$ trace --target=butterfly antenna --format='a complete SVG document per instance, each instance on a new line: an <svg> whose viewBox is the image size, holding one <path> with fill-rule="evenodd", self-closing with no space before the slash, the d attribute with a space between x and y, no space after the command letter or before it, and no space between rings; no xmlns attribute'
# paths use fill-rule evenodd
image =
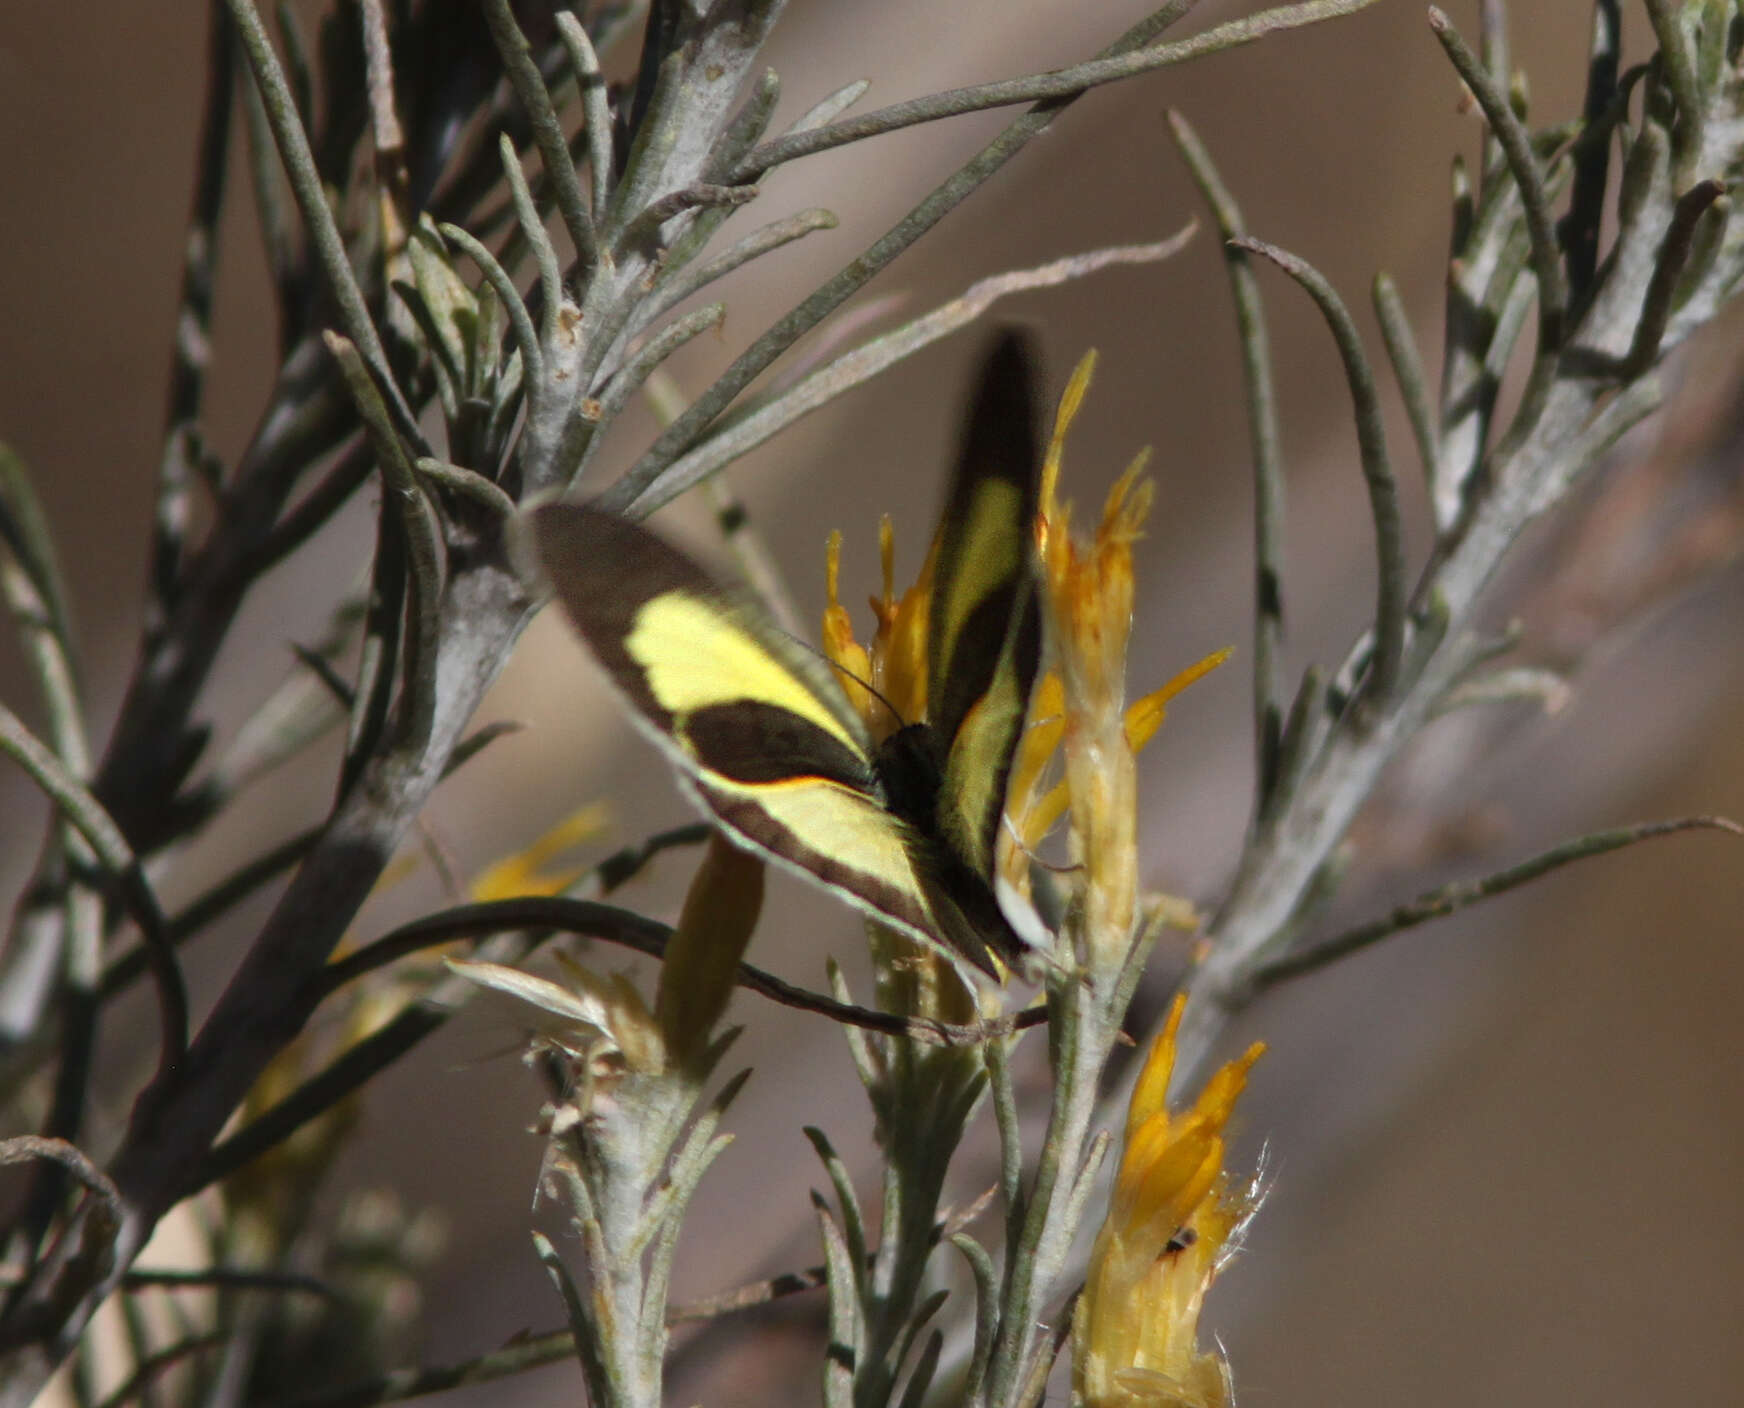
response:
<svg viewBox="0 0 1744 1408"><path fill-rule="evenodd" d="M838 672L864 689L884 706L894 720L899 730L908 726L901 713L887 697L875 687L839 663L825 657L828 663Z"/></svg>
<svg viewBox="0 0 1744 1408"><path fill-rule="evenodd" d="M794 645L823 662L827 666L864 689L884 706L894 720L898 729L906 727L907 723L901 713L887 697L873 685L830 657L822 650L800 637L781 632Z"/></svg>

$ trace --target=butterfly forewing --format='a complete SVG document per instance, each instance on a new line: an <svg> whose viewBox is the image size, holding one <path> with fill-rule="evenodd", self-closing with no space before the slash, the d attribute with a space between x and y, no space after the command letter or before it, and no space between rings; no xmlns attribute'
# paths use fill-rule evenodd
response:
<svg viewBox="0 0 1744 1408"><path fill-rule="evenodd" d="M633 717L675 762L687 789L735 840L831 888L877 918L923 940L939 943L987 970L986 944L941 886L931 849L907 821L890 811L874 764L871 741L828 665L781 632L753 604L724 589L697 565L647 530L615 515L579 506L549 505L532 513L532 530L540 557L566 612L631 705Z"/></svg>
<svg viewBox="0 0 1744 1408"><path fill-rule="evenodd" d="M541 560L566 611L617 684L663 744L674 744L680 720L703 709L740 703L772 708L807 722L857 760L861 779L871 778L870 740L827 665L769 623L754 605L725 590L699 566L656 535L627 519L587 507L555 504L534 511L533 530Z"/></svg>

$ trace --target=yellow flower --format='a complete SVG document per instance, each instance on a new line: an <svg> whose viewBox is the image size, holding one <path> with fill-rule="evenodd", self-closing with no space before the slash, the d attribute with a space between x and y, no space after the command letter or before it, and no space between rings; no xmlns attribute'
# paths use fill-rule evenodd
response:
<svg viewBox="0 0 1744 1408"><path fill-rule="evenodd" d="M887 515L879 522L883 594L868 601L877 622L872 639L864 646L855 639L851 619L838 594L841 532L831 533L826 556L827 607L824 614L822 640L825 656L837 667L843 686L875 741L881 741L906 724L924 719L927 699L926 640L936 540L914 584L898 598L894 590L894 530Z"/></svg>
<svg viewBox="0 0 1744 1408"><path fill-rule="evenodd" d="M572 812L523 850L501 858L481 872L468 887L472 900L482 902L530 896L554 896L562 893L586 872L581 866L552 870L549 864L562 853L599 836L606 828L610 808L595 802Z"/></svg>
<svg viewBox="0 0 1744 1408"><path fill-rule="evenodd" d="M1196 1327L1205 1292L1239 1247L1240 1236L1258 1204L1256 1188L1232 1189L1224 1166L1225 1130L1250 1069L1265 1048L1260 1042L1212 1076L1190 1110L1171 1117L1164 1102L1176 1058L1175 1040L1186 998L1177 998L1135 1087L1126 1124L1124 1146L1107 1217L1096 1239L1085 1287L1074 1314L1074 1388L1085 1408L1217 1408L1232 1402L1227 1367L1219 1355L1199 1350Z"/></svg>
<svg viewBox="0 0 1744 1408"><path fill-rule="evenodd" d="M1008 789L1007 826L1002 834L999 856L999 874L1027 896L1029 859L1069 809L1071 795L1067 780L1054 777L1049 768L1057 753L1065 733L1063 686L1059 673L1051 670L1039 680L1030 707L1030 719L1014 760ZM1186 688L1225 662L1233 652L1225 647L1181 671L1161 687L1136 701L1125 710L1124 727L1127 745L1135 756L1148 744L1166 718L1167 704Z"/></svg>
<svg viewBox="0 0 1744 1408"><path fill-rule="evenodd" d="M1062 815L1069 815L1071 859L1077 868L1085 949L1093 969L1116 970L1124 963L1134 932L1137 907L1136 755L1161 725L1169 699L1228 658L1228 650L1209 656L1131 706L1125 704L1126 658L1134 600L1132 552L1152 503L1153 487L1142 475L1149 454L1139 454L1112 487L1092 538L1080 542L1071 533L1071 507L1057 498L1065 441L1088 388L1096 361L1094 352L1081 359L1061 400L1043 469L1036 537L1055 669L1037 686L1029 726L1014 767L1007 808L1011 823L998 860L1001 875L1023 892L1029 857ZM1053 782L1048 766L1057 752L1063 757L1063 776Z"/></svg>

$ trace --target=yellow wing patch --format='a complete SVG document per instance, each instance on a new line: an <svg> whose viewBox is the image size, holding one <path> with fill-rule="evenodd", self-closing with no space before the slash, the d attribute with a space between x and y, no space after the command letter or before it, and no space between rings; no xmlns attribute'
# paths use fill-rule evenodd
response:
<svg viewBox="0 0 1744 1408"><path fill-rule="evenodd" d="M696 780L706 802L731 832L758 851L833 890L881 920L895 924L924 939L939 939L942 929L955 927L929 900L927 888L917 871L909 828L869 795L821 778L755 785L740 784L708 772Z"/></svg>
<svg viewBox="0 0 1744 1408"><path fill-rule="evenodd" d="M1021 568L1027 548L1022 536L1025 524L1021 494L1015 486L1005 481L990 479L979 483L969 501L961 543L972 560L973 572L961 571L949 574L944 584L950 599L934 601L935 618L928 630L940 633L942 639L952 644L976 606L988 593L1004 585Z"/></svg>
<svg viewBox="0 0 1744 1408"><path fill-rule="evenodd" d="M752 636L738 629L717 605L679 592L669 592L650 599L639 608L625 642L627 652L643 671L649 691L663 708L678 716L733 699L748 700L786 710L828 732L852 750L864 753L864 744L810 687Z"/></svg>

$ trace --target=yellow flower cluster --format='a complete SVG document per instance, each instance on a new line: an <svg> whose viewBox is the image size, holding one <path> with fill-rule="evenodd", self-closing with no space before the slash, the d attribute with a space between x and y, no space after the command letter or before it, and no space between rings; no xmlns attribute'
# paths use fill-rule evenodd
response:
<svg viewBox="0 0 1744 1408"><path fill-rule="evenodd" d="M844 689L875 741L881 741L908 722L920 721L926 716L927 684L926 641L937 539L913 585L899 596L894 591L894 529L888 514L880 521L881 595L869 600L877 623L871 640L863 645L856 640L850 615L839 599L839 573L842 538L840 531L831 532L826 552L827 604L823 620L822 649L836 667Z"/></svg>

